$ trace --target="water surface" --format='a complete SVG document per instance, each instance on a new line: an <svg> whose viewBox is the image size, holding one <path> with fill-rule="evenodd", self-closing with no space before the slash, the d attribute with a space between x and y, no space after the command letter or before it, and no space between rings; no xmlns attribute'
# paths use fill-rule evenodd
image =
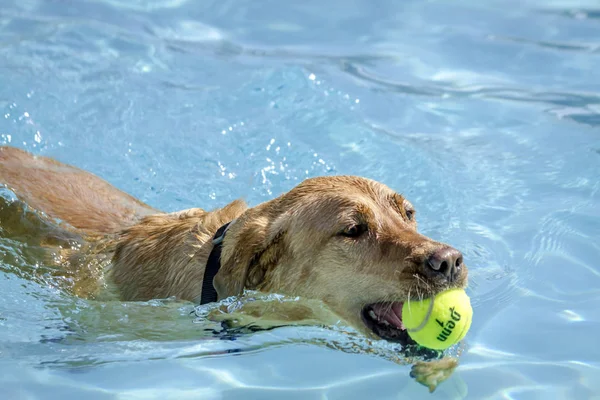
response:
<svg viewBox="0 0 600 400"><path fill-rule="evenodd" d="M207 337L195 320L193 305L161 301L128 303L81 300L64 291L22 238L3 231L0 240L0 374L5 399L215 398L384 399L411 398L533 399L587 399L600 397L600 347L595 343L600 326L600 274L597 261L600 253L600 8L596 1L380 1L281 1L103 0L70 2L57 0L5 0L0 8L0 141L89 170L155 207L169 212L195 206L211 209L241 197L254 205L286 191L309 175L356 174L380 180L407 196L416 205L421 232L461 249L471 270L470 294L476 310L459 370L432 395L408 377L409 366L400 366L382 357L310 343L311 337L334 343L342 333L319 328L286 328L228 340ZM15 196L4 190L5 208Z"/></svg>

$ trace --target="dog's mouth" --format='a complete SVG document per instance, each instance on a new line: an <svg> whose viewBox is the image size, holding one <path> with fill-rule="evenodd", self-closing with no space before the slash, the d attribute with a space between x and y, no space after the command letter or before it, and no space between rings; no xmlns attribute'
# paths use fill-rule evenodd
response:
<svg viewBox="0 0 600 400"><path fill-rule="evenodd" d="M404 302L379 302L366 305L361 312L362 319L367 328L380 338L387 341L398 343L402 346L402 354L407 357L420 357L425 360L438 359L443 356L443 351L431 349L421 346L409 336L408 332L402 321L402 309Z"/></svg>
<svg viewBox="0 0 600 400"><path fill-rule="evenodd" d="M401 353L410 358L416 356L428 360L440 358L444 353L440 351L426 348L418 345L409 335L402 321L402 310L403 302L380 302L367 305L362 309L361 315L364 324L376 335L382 339L401 344L402 348Z"/></svg>
<svg viewBox="0 0 600 400"><path fill-rule="evenodd" d="M385 340L399 343L405 346L413 344L416 345L416 342L410 338L406 329L402 321L402 310L403 302L381 302L367 305L362 309L362 317L363 321L368 328L379 337Z"/></svg>

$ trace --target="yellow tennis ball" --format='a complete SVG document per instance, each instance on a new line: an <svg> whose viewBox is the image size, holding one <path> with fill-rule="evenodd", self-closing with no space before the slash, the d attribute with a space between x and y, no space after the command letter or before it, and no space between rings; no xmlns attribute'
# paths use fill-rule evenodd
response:
<svg viewBox="0 0 600 400"><path fill-rule="evenodd" d="M438 350L443 350L457 343L464 338L471 325L472 317L472 309L469 298L463 289L451 289L440 293L432 298L428 298L421 301L408 301L403 304L402 313L402 321L410 337L422 346Z"/></svg>

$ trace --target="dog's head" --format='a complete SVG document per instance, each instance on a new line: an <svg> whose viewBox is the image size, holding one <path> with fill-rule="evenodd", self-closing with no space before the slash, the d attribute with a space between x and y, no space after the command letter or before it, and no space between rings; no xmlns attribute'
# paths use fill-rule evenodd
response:
<svg viewBox="0 0 600 400"><path fill-rule="evenodd" d="M408 337L401 323L401 305L408 299L427 297L452 287L465 287L467 282L467 269L463 262L461 253L447 245L433 240L418 233L414 209L410 202L383 184L363 178L347 176L308 179L287 193L278 198L248 210L233 225L223 246L221 269L213 281L220 298L239 294L245 288L291 295L321 300L345 320L363 333L406 344Z"/></svg>

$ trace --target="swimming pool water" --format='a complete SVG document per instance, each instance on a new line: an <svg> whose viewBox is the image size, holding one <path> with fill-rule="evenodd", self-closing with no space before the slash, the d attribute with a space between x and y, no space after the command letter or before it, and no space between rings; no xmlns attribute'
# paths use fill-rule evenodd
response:
<svg viewBox="0 0 600 400"><path fill-rule="evenodd" d="M3 230L0 239L0 380L4 399L200 398L205 399L362 399L367 398L600 399L600 310L600 134L600 7L596 1L373 1L123 0L4 0L0 9L0 141L89 170L153 206L169 212L195 206L213 209L241 196L253 205L284 192L306 177L333 174L357 174L382 181L407 196L417 208L421 232L462 249L470 269L470 289L475 315L458 371L432 395L408 377L409 368L359 350L342 351L309 342L316 337L330 344L340 339L337 332L318 328L285 328L227 341L204 336L190 305L165 301L127 303L80 300L63 291L23 239ZM7 208L14 196L5 189L1 208Z"/></svg>

